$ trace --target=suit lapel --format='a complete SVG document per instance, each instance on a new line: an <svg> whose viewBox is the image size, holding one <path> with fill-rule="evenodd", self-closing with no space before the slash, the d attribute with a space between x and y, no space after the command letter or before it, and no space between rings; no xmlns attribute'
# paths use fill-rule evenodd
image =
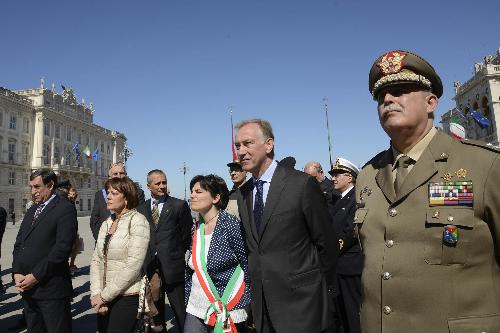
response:
<svg viewBox="0 0 500 333"><path fill-rule="evenodd" d="M41 224L43 224L43 220L49 213L52 209L54 209L57 203L60 199L57 195L44 207L44 208L41 213L38 217L36 221L29 227L27 232L25 235L25 239ZM35 209L32 216L31 215L31 219L29 222L33 221L34 212L37 210Z"/></svg>
<svg viewBox="0 0 500 333"><path fill-rule="evenodd" d="M165 220L172 209L172 207L170 197L166 197L163 205L162 210L160 213L159 221L159 225Z"/></svg>
<svg viewBox="0 0 500 333"><path fill-rule="evenodd" d="M395 199L397 201L405 197L418 187L425 183L439 171L438 162L446 161L449 155L449 147L451 146L450 142L454 141L449 136L438 130L434 137L422 154L412 170L407 176L404 181L399 196Z"/></svg>
<svg viewBox="0 0 500 333"><path fill-rule="evenodd" d="M272 177L269 189L264 208L261 230L262 230L260 238L264 232L267 225L270 219L271 215L279 201L282 192L285 186L286 182L286 169L278 165Z"/></svg>
<svg viewBox="0 0 500 333"><path fill-rule="evenodd" d="M376 163L378 163L378 172L376 176L376 180L377 184L384 194L387 199L391 204L395 199L395 195L393 182L392 171L392 166L393 158L391 149L388 149Z"/></svg>
<svg viewBox="0 0 500 333"><path fill-rule="evenodd" d="M258 236L253 216L253 190L254 186L253 182L253 178L251 178L240 188L240 192L242 196L244 207L243 206L240 213L242 222L246 224L246 229L251 231L251 235L256 243L258 240Z"/></svg>

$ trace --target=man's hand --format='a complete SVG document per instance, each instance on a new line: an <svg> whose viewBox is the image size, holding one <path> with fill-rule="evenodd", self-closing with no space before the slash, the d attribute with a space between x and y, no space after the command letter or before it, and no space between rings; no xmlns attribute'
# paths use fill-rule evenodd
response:
<svg viewBox="0 0 500 333"><path fill-rule="evenodd" d="M30 273L22 278L17 282L16 280L16 287L19 291L24 292L29 290L33 288L38 282L38 280Z"/></svg>
<svg viewBox="0 0 500 333"><path fill-rule="evenodd" d="M17 286L21 284L21 280L22 282L25 278L25 276L19 273L15 273L17 274L14 274L14 284L17 290L17 291L22 292L24 291L19 287Z"/></svg>

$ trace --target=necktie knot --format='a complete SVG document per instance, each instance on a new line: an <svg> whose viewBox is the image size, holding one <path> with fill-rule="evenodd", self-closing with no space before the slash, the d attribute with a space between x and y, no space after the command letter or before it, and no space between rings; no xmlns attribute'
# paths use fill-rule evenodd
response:
<svg viewBox="0 0 500 333"><path fill-rule="evenodd" d="M407 168L412 164L413 160L412 158L406 155L402 155L398 160L397 163L397 167L398 169L403 168Z"/></svg>

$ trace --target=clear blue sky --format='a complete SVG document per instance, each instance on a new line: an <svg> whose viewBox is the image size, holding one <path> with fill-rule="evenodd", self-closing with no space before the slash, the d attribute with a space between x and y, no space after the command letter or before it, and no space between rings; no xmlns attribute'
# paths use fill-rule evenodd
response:
<svg viewBox="0 0 500 333"><path fill-rule="evenodd" d="M361 165L377 152L387 147L389 140L379 126L375 105L367 89L368 72L374 59L384 52L393 49L413 50L430 61L443 79L445 92L440 102L438 116L453 106L453 80L465 81L471 77L473 64L500 47L500 1L427 1L381 1L327 0L302 1L224 0L200 1L162 0L148 1L87 0L79 1L4 1L0 13L1 40L0 63L0 85L13 90L37 87L41 77L45 77L46 87L53 83L73 87L78 98L93 102L96 110L95 123L124 133L134 153L128 164L129 176L144 184L146 172L154 167L166 170L173 196L184 197L184 183L180 168L185 161L189 167L188 181L196 174L216 173L228 180L226 164L231 160L229 106L233 106L235 121L261 116L272 122L275 131L276 157L295 156L301 169L308 160L318 160L328 168L328 144L322 98L328 97L334 157L343 156Z"/></svg>

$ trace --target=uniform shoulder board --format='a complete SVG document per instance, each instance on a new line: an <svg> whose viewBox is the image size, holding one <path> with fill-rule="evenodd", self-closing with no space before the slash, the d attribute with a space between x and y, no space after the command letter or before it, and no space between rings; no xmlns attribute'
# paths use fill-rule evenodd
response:
<svg viewBox="0 0 500 333"><path fill-rule="evenodd" d="M486 143L482 141L467 139L462 139L459 141L463 144L470 145L482 148L498 153L500 153L500 147L498 146L496 146L490 143Z"/></svg>
<svg viewBox="0 0 500 333"><path fill-rule="evenodd" d="M378 165L386 152L388 151L386 150L380 152L367 162L363 165L361 169L364 169L366 166L371 165Z"/></svg>

